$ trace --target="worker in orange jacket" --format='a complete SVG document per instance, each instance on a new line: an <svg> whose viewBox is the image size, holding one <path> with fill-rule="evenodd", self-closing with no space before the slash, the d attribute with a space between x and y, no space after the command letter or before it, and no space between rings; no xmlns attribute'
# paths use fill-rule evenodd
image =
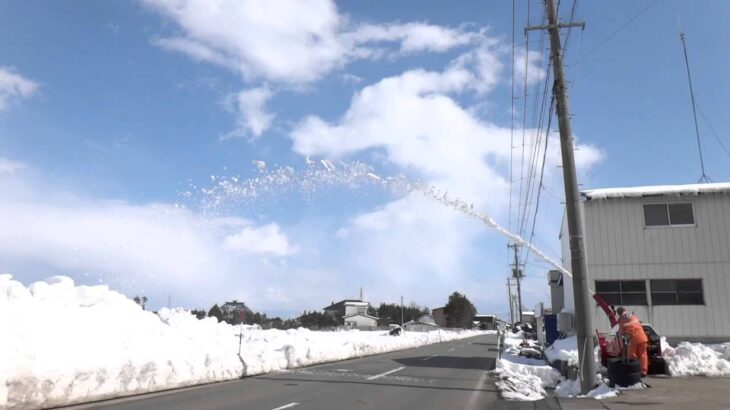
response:
<svg viewBox="0 0 730 410"><path fill-rule="evenodd" d="M630 336L628 346L626 346L629 358L639 360L641 365L641 373L642 377L646 376L648 372L648 339L640 321L636 316L631 314L624 307L620 307L616 310L619 315L619 336L625 334Z"/></svg>

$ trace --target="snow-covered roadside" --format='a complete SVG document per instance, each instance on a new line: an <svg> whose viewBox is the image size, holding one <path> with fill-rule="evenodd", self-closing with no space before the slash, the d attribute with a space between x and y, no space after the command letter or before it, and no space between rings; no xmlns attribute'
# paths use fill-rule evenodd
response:
<svg viewBox="0 0 730 410"><path fill-rule="evenodd" d="M4 334L0 338L0 408L38 408L226 380L303 366L381 353L474 336L484 332L468 331L459 332L437 331L425 333L408 332L395 338L382 331L368 332L317 332L304 329L280 330L262 330L256 326L231 326L211 318L199 320L182 309L163 309L157 314L145 311L127 297L104 286L76 286L70 278L53 277L26 287L8 275L0 275L0 328ZM242 334L241 358L238 353L241 330Z"/></svg>
<svg viewBox="0 0 730 410"><path fill-rule="evenodd" d="M675 348L669 346L663 349L663 355L667 363L671 375L675 377L688 376L730 377L730 343L717 344L713 345L704 345L699 343L682 342Z"/></svg>
<svg viewBox="0 0 730 410"><path fill-rule="evenodd" d="M561 376L559 371L547 364L559 360L565 361L572 365L577 365L578 357L575 337L571 337L554 342L549 348L545 349L544 354L547 360L533 359L519 356L519 346L523 341L522 332L505 334L503 357L497 363L496 373L500 379L495 383L505 399L512 400L533 401L542 399L548 395L546 388L554 388L556 397L586 397L601 399L617 396L621 389L610 388L599 374L596 381L597 387L584 396L580 395L580 380L571 380ZM633 386L630 388L642 388L643 386Z"/></svg>
<svg viewBox="0 0 730 410"><path fill-rule="evenodd" d="M505 354L497 364L496 372L501 379L496 383L505 398L516 400L538 400L547 396L545 388L555 388L555 395L559 397L591 397L597 399L602 399L618 396L622 390L645 388L642 383L625 388L610 388L600 375L596 376L597 387L585 396L580 396L580 384L578 380L570 380L562 377L544 361L519 357L519 345L522 341L522 334L507 333L505 340ZM667 363L671 377L691 376L730 377L730 343L707 345L696 343L682 342L676 347L672 347L663 342L663 356ZM571 365L578 365L576 336L558 340L543 351L547 362L564 361ZM600 357L600 351L597 347L596 352L597 363Z"/></svg>
<svg viewBox="0 0 730 410"><path fill-rule="evenodd" d="M504 339L504 349L501 359L497 361L495 373L498 377L496 385L500 390L503 397L509 400L536 401L548 396L544 388L554 388L559 382L561 377L559 372L550 366L543 360L524 357L519 356L520 345L524 339L522 332L515 333L507 332Z"/></svg>

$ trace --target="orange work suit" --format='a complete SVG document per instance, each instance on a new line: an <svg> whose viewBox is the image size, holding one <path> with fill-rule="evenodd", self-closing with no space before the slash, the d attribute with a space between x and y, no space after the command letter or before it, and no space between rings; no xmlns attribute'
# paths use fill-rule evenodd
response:
<svg viewBox="0 0 730 410"><path fill-rule="evenodd" d="M649 341L639 320L634 314L627 320L622 322L620 326L619 334L625 334L630 336L629 344L626 348L630 358L639 360L641 365L641 371L642 377L648 373L648 343Z"/></svg>

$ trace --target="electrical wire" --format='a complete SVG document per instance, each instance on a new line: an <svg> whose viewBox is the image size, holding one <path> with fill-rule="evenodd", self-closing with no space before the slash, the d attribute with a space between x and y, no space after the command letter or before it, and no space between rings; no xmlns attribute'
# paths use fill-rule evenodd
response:
<svg viewBox="0 0 730 410"><path fill-rule="evenodd" d="M574 67L582 62L592 54L599 49L627 27L647 11L659 2L659 0L655 0L644 8L623 24L616 30L610 34L589 51L580 59L573 64Z"/></svg>

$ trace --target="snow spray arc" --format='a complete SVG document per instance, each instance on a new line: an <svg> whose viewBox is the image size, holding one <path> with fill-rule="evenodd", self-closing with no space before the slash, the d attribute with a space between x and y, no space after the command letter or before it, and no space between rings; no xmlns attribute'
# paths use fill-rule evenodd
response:
<svg viewBox="0 0 730 410"><path fill-rule="evenodd" d="M260 175L250 178L226 177L210 176L213 186L209 188L198 188L194 186L181 194L185 198L200 198L196 205L205 213L219 214L234 205L255 201L267 195L297 191L309 196L325 187L338 185L354 189L367 186L384 188L394 193L403 195L413 192L418 192L429 198L479 221L506 237L508 241L529 248L536 256L565 274L572 276L560 263L551 258L536 246L501 226L491 217L476 210L472 204L458 198L448 196L447 192L436 187L412 181L402 175L383 177L376 173L372 166L361 162L346 162L340 161L336 164L329 160L314 161L307 158L305 168L299 172L290 166L278 167L269 170L264 161L253 161ZM194 195L201 192L202 196Z"/></svg>

